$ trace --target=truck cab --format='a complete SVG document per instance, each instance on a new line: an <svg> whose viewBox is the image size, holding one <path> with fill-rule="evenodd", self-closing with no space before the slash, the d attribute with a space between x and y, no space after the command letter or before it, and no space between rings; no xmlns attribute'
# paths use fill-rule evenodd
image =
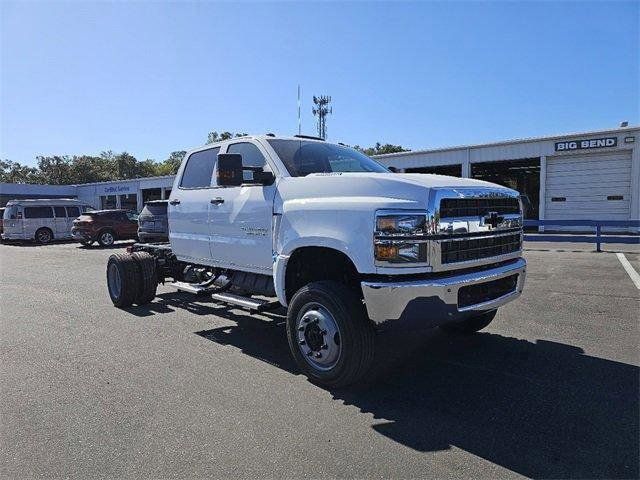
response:
<svg viewBox="0 0 640 480"><path fill-rule="evenodd" d="M287 310L287 333L292 355L303 372L316 382L329 386L345 385L362 379L371 368L375 336L393 328L442 328L470 334L487 326L500 306L517 298L524 287L526 263L522 257L522 207L518 192L488 182L435 175L393 173L355 149L309 137L278 137L266 135L241 137L196 149L186 154L176 177L168 207L170 243L162 247L142 244L133 247L139 258L152 258L157 278L172 277L178 290L211 294L215 299L255 310L280 307ZM270 303L257 297L272 297ZM133 292L128 301L137 301Z"/></svg>

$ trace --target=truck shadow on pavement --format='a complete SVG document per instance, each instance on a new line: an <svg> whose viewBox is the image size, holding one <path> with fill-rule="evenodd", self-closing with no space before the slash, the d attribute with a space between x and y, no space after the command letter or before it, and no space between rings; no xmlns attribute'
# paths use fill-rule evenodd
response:
<svg viewBox="0 0 640 480"><path fill-rule="evenodd" d="M581 348L544 340L532 342L491 333L480 333L469 336L454 336L437 330L416 334L379 335L376 365L384 365L376 378L361 387L330 391L334 398L374 416L378 421L371 427L385 437L420 452L441 451L456 447L520 474L534 478L638 478L640 474L639 458L640 436L640 369L636 366L586 355ZM236 324L195 332L199 336L219 344L234 346L246 354L292 373L298 373L288 351L283 315L274 314L249 315L239 310L230 310L209 299L193 301L180 294L163 294L161 307L149 306L160 311L169 307L186 308L195 313L216 315Z"/></svg>

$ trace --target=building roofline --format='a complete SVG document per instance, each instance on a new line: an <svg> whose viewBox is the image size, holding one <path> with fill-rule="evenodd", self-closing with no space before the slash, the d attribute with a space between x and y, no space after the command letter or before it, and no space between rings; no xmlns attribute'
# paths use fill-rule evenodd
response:
<svg viewBox="0 0 640 480"><path fill-rule="evenodd" d="M114 183L131 182L145 180L150 180L167 179L174 178L176 175L164 175L162 176L139 177L128 179L115 180L99 182L85 183L79 184L75 184L63 185L66 186L70 186L77 187L97 185L110 184Z"/></svg>
<svg viewBox="0 0 640 480"><path fill-rule="evenodd" d="M629 126L610 129L571 133L556 135L537 137L532 137L492 142L486 143L454 146L416 150L386 154L375 155L372 157L378 159L389 158L393 158L418 154L424 154L451 151L509 145L521 143L530 143L560 139L567 137L586 136L590 136L609 133L621 133L633 131L640 129L640 126Z"/></svg>

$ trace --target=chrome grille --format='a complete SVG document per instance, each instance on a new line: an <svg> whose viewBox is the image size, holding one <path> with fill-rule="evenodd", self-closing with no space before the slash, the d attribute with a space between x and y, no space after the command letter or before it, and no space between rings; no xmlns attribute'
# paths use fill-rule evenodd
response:
<svg viewBox="0 0 640 480"><path fill-rule="evenodd" d="M445 264L470 261L503 255L519 251L521 248L521 233L518 231L512 233L488 236L474 237L466 237L444 240L440 242L441 260L441 264Z"/></svg>
<svg viewBox="0 0 640 480"><path fill-rule="evenodd" d="M440 201L440 218L467 217L476 217L485 215L489 212L495 212L500 215L509 214L516 214L520 213L520 207L518 199L513 197L503 197L499 198L445 198Z"/></svg>

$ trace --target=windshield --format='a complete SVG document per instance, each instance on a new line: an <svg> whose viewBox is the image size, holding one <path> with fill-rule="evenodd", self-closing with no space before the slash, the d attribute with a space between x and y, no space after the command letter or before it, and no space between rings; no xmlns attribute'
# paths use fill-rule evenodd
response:
<svg viewBox="0 0 640 480"><path fill-rule="evenodd" d="M351 172L389 172L386 168L367 156L349 147L314 141L274 139L268 142L283 162L292 176L303 176L314 173Z"/></svg>

